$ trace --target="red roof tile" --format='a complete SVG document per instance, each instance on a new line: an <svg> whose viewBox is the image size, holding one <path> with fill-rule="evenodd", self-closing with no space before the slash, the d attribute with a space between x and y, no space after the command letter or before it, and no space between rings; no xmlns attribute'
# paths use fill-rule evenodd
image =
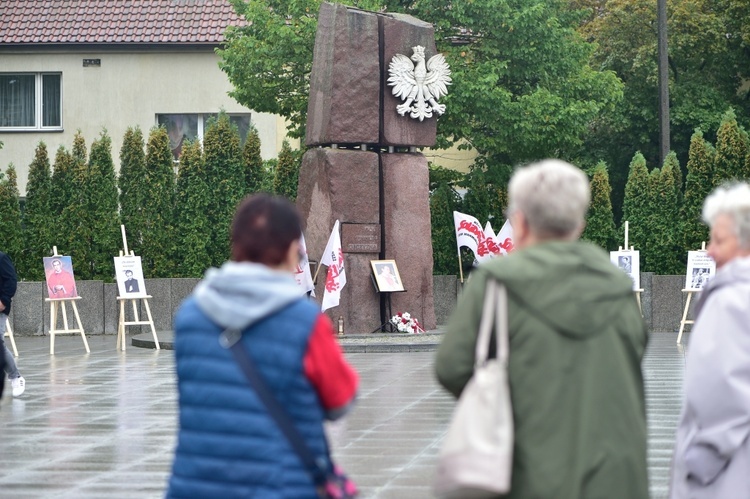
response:
<svg viewBox="0 0 750 499"><path fill-rule="evenodd" d="M223 30L230 25L246 25L246 21L236 14L228 0L0 0L0 46L8 44L63 43L89 44L106 43L219 43L223 41Z"/></svg>

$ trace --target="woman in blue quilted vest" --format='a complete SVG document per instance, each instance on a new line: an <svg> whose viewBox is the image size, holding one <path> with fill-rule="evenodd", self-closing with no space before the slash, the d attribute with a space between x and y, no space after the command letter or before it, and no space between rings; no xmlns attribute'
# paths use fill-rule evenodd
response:
<svg viewBox="0 0 750 499"><path fill-rule="evenodd" d="M175 350L179 395L179 433L167 498L318 498L312 478L250 385L231 352L220 344L220 336L225 329L243 330L241 341L265 382L289 415L314 454L328 459L328 446L323 427L324 420L340 418L351 406L356 396L358 375L345 360L335 337L333 325L316 304L306 298L292 275L299 261L301 229L300 217L294 206L285 199L266 195L256 195L244 200L237 209L231 230L232 260L217 269L210 269L190 297L183 302L175 317Z"/></svg>

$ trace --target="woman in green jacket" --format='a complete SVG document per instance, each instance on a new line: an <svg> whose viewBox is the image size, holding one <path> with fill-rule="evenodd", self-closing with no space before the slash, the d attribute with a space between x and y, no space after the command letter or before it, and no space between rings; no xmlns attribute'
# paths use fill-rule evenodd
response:
<svg viewBox="0 0 750 499"><path fill-rule="evenodd" d="M437 354L435 369L440 383L458 398L473 373L474 354L486 283L490 278L502 282L507 290L510 351L508 370L515 430L511 490L506 497L530 499L647 498L646 421L641 363L648 335L632 288L632 280L609 261L608 255L598 247L579 241L590 199L588 179L578 168L559 160L548 160L517 170L509 184L509 216L514 232L515 252L477 267L464 289Z"/></svg>

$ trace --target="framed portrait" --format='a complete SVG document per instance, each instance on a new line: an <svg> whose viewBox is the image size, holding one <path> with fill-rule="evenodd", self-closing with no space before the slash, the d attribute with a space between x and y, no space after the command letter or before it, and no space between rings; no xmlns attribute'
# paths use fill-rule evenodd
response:
<svg viewBox="0 0 750 499"><path fill-rule="evenodd" d="M640 290L640 270L639 251L635 250L621 250L619 251L610 251L610 261L618 267L630 277L633 282L633 290Z"/></svg>
<svg viewBox="0 0 750 499"><path fill-rule="evenodd" d="M690 290L701 290L716 273L716 266L714 260L708 255L707 251L689 251L688 253L685 289Z"/></svg>
<svg viewBox="0 0 750 499"><path fill-rule="evenodd" d="M71 256L54 256L52 257L44 257L43 259L48 296L52 299L74 298L78 296L74 275Z"/></svg>
<svg viewBox="0 0 750 499"><path fill-rule="evenodd" d="M147 296L143 274L140 256L124 256L122 257L114 257L114 263L119 295L120 297L137 298Z"/></svg>
<svg viewBox="0 0 750 499"><path fill-rule="evenodd" d="M376 284L379 292L392 292L405 291L403 284L401 280L395 260L372 260L370 261Z"/></svg>

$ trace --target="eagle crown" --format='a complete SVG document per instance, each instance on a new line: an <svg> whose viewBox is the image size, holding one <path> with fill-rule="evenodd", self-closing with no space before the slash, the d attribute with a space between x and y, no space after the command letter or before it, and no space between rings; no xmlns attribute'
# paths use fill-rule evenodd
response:
<svg viewBox="0 0 750 499"><path fill-rule="evenodd" d="M417 45L419 46L412 47L413 52L414 52L411 58L416 61L420 59L424 60L425 58L425 49L423 46Z"/></svg>

